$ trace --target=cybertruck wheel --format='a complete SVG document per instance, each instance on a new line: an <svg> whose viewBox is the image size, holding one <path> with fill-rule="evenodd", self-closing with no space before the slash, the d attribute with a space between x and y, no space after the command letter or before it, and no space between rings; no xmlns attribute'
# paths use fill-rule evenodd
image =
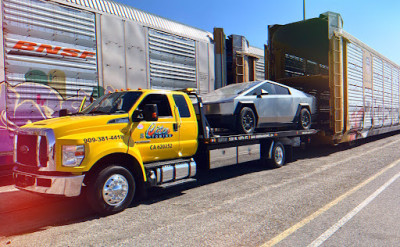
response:
<svg viewBox="0 0 400 247"><path fill-rule="evenodd" d="M299 129L302 130L307 130L311 128L311 115L310 111L306 108L302 108L300 112L299 119Z"/></svg>
<svg viewBox="0 0 400 247"><path fill-rule="evenodd" d="M254 111L249 107L243 107L240 112L239 115L237 126L237 132L241 134L250 134L254 132L256 125L256 117Z"/></svg>

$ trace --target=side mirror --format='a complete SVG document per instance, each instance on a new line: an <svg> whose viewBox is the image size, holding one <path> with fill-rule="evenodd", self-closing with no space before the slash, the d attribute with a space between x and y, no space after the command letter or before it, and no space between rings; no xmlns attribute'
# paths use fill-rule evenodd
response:
<svg viewBox="0 0 400 247"><path fill-rule="evenodd" d="M257 98L261 98L263 94L264 95L269 95L269 92L263 89L261 89L261 90L257 92Z"/></svg>
<svg viewBox="0 0 400 247"><path fill-rule="evenodd" d="M143 114L144 120L147 121L157 121L158 119L158 108L156 104L146 104L144 107Z"/></svg>
<svg viewBox="0 0 400 247"><path fill-rule="evenodd" d="M261 89L261 95L269 95L269 92L263 89Z"/></svg>
<svg viewBox="0 0 400 247"><path fill-rule="evenodd" d="M143 120L143 111L139 109L138 109L134 111L132 115L132 121L135 122L139 122Z"/></svg>
<svg viewBox="0 0 400 247"><path fill-rule="evenodd" d="M158 109L156 104L146 104L143 110L139 109L135 110L132 115L132 121L135 122L139 122L143 120L148 121L157 121L158 119Z"/></svg>

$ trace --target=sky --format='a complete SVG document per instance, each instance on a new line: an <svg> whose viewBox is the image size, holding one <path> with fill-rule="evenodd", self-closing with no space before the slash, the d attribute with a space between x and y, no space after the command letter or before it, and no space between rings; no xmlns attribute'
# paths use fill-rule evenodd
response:
<svg viewBox="0 0 400 247"><path fill-rule="evenodd" d="M267 26L275 24L285 24L303 20L303 0L209 0L196 1L192 0L114 0L159 16L207 31L212 32L214 27L223 27L226 35L236 34L245 36L250 45L261 48L267 43ZM340 13L344 22L344 30L357 38L400 66L400 0L306 0L306 18L314 18L327 11Z"/></svg>

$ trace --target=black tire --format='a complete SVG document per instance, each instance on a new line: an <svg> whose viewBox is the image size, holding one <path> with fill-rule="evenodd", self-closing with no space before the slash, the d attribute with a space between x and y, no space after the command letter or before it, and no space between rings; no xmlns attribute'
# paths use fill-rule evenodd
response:
<svg viewBox="0 0 400 247"><path fill-rule="evenodd" d="M273 168L278 168L282 167L285 163L286 159L286 154L284 145L280 142L275 142L272 150L271 157L268 161L269 166Z"/></svg>
<svg viewBox="0 0 400 247"><path fill-rule="evenodd" d="M254 132L256 125L256 117L254 112L252 108L248 107L243 107L240 112L239 115L237 125L237 132L241 134L250 134Z"/></svg>
<svg viewBox="0 0 400 247"><path fill-rule="evenodd" d="M102 215L108 215L120 212L127 208L134 198L136 190L136 184L134 176L132 175L130 171L123 167L118 165L112 165L101 170L94 175L88 185L88 189L86 195L87 200L92 209Z"/></svg>
<svg viewBox="0 0 400 247"><path fill-rule="evenodd" d="M312 120L310 111L306 108L302 108L299 115L299 121L298 126L300 130L307 130L311 128L311 126Z"/></svg>

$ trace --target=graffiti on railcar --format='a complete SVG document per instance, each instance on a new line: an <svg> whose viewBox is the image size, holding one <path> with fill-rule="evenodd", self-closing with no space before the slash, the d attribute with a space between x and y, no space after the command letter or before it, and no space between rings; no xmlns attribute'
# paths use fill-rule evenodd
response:
<svg viewBox="0 0 400 247"><path fill-rule="evenodd" d="M13 131L21 126L29 123L56 117L58 117L60 109L66 109L73 114L78 111L82 101L85 97L88 99L103 93L104 89L102 87L78 89L74 90L73 85L67 85L66 77L64 72L59 70L51 70L47 73L40 70L31 70L24 74L24 81L11 84L4 81L0 83L0 152L12 151L12 145ZM85 106L90 105L90 100L86 100ZM114 91L112 87L107 87L107 91ZM96 91L94 96L94 89Z"/></svg>

